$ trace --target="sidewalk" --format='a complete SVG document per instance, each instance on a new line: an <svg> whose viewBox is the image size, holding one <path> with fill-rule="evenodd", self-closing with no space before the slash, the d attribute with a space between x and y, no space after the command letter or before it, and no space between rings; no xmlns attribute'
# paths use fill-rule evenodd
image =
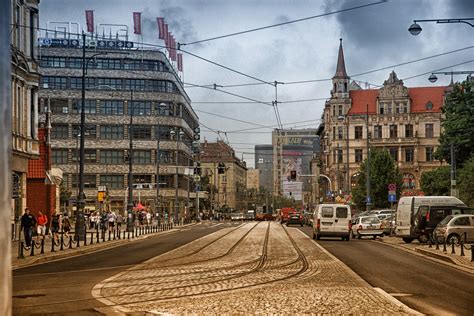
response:
<svg viewBox="0 0 474 316"><path fill-rule="evenodd" d="M467 250L466 247L471 248L471 245L465 245L464 256L461 256L461 248L459 245L454 247L455 253L452 254L452 245L446 245L446 252L443 251L443 245L439 244L439 250L436 250L436 246L434 244L430 249L429 244L422 244L417 241L414 241L409 244L405 243L401 238L387 236L379 240L379 241L403 250L415 252L438 262L441 262L457 268L464 271L474 274L474 262L471 262L471 250Z"/></svg>
<svg viewBox="0 0 474 316"><path fill-rule="evenodd" d="M69 247L69 239L64 238L63 250L60 250L60 245L55 245L54 252L51 252L52 248L52 239L49 235L45 238L44 249L44 254L40 254L41 249L35 248L34 252L34 256L31 256L31 249L28 250L24 249L24 258L19 258L19 241L12 241L11 258L12 256L12 269L16 269L42 263L61 259L67 257L72 257L94 252L119 246L129 242L133 242L154 236L165 234L176 231L184 227L197 224L195 223L169 227L161 225L152 229L150 225L147 234L144 227L141 232L134 234L130 234L129 239L124 226L121 230L121 239L113 238L113 233L110 237L107 230L104 242L99 230L99 244L97 241L96 230L87 230L87 244L84 246L84 241L80 241L78 248L74 241L71 250ZM91 233L93 233L93 242L91 245ZM74 231L69 234L74 239ZM125 232L125 240L123 238ZM32 240L36 240L35 236Z"/></svg>

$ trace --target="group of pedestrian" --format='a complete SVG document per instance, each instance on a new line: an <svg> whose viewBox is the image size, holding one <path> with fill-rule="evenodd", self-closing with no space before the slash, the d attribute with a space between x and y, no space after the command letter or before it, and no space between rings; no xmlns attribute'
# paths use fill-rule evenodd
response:
<svg viewBox="0 0 474 316"><path fill-rule="evenodd" d="M23 230L25 242L27 248L31 247L32 238L35 231L37 238L36 242L40 242L40 240L45 238L46 235L50 234L56 244L59 240L59 234L61 230L65 233L67 238L70 231L71 224L67 215L64 216L54 210L50 220L42 211L39 211L37 216L31 215L29 208L25 208L25 212L21 218L21 230Z"/></svg>

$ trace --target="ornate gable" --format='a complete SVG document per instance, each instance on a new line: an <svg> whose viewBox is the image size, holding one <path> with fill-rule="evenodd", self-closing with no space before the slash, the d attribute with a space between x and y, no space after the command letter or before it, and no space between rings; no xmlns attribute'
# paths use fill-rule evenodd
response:
<svg viewBox="0 0 474 316"><path fill-rule="evenodd" d="M408 88L403 85L403 81L397 77L396 73L393 70L390 74L388 79L384 81L383 87L379 90L379 98L385 99L400 98L409 97L408 90Z"/></svg>

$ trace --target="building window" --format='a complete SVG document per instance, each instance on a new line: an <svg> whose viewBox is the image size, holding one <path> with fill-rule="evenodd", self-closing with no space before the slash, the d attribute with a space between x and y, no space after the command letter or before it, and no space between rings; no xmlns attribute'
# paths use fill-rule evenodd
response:
<svg viewBox="0 0 474 316"><path fill-rule="evenodd" d="M62 57L58 57L42 56L40 62L40 66L46 68L65 68L66 66L66 58Z"/></svg>
<svg viewBox="0 0 474 316"><path fill-rule="evenodd" d="M126 79L125 82L125 89L128 90L140 91L144 91L146 87L146 83L145 79Z"/></svg>
<svg viewBox="0 0 474 316"><path fill-rule="evenodd" d="M160 150L159 155L160 153L160 164L172 164L173 162L173 155L171 151L166 151Z"/></svg>
<svg viewBox="0 0 474 316"><path fill-rule="evenodd" d="M99 78L97 88L101 90L122 90L122 79L116 78Z"/></svg>
<svg viewBox="0 0 474 316"><path fill-rule="evenodd" d="M143 125L133 125L132 127L132 131L133 139L138 140L146 140L151 139L151 126Z"/></svg>
<svg viewBox="0 0 474 316"><path fill-rule="evenodd" d="M414 151L413 147L406 147L405 150L405 162L413 162L414 158Z"/></svg>
<svg viewBox="0 0 474 316"><path fill-rule="evenodd" d="M333 133L332 137L333 135L332 139L335 140L336 138L336 127L333 127Z"/></svg>
<svg viewBox="0 0 474 316"><path fill-rule="evenodd" d="M434 148L432 147L427 147L425 148L426 154L426 161L429 162L433 161L434 159Z"/></svg>
<svg viewBox="0 0 474 316"><path fill-rule="evenodd" d="M155 104L155 115L160 116L174 116L174 108L173 104L169 103L159 102Z"/></svg>
<svg viewBox="0 0 474 316"><path fill-rule="evenodd" d="M55 114L67 114L68 112L68 100L66 99L50 99L49 101L51 108L51 112Z"/></svg>
<svg viewBox="0 0 474 316"><path fill-rule="evenodd" d="M142 183L152 183L152 175L142 174L134 174L133 177L133 184Z"/></svg>
<svg viewBox="0 0 474 316"><path fill-rule="evenodd" d="M69 85L70 89L74 89L77 90L82 89L82 78L80 77L69 77ZM98 89L98 87L96 84L96 78L87 77L85 83L85 87L83 88L90 90Z"/></svg>
<svg viewBox="0 0 474 316"><path fill-rule="evenodd" d="M64 77L42 76L44 77L41 77L41 87L45 89L63 89L63 90L67 89L67 79L68 78Z"/></svg>
<svg viewBox="0 0 474 316"><path fill-rule="evenodd" d="M122 175L101 175L100 178L100 184L102 185L106 185L108 189L123 189L124 187L124 176Z"/></svg>
<svg viewBox="0 0 474 316"><path fill-rule="evenodd" d="M431 101L428 101L426 104L426 110L432 110L433 109L433 105Z"/></svg>
<svg viewBox="0 0 474 316"><path fill-rule="evenodd" d="M390 138L397 138L398 136L397 129L397 125L391 125L389 126Z"/></svg>
<svg viewBox="0 0 474 316"><path fill-rule="evenodd" d="M338 139L343 139L343 128L342 126L338 126L337 128L338 134Z"/></svg>
<svg viewBox="0 0 474 316"><path fill-rule="evenodd" d="M429 137L430 138L434 137L434 130L433 125L432 123L428 123L426 124L425 125L425 137Z"/></svg>
<svg viewBox="0 0 474 316"><path fill-rule="evenodd" d="M84 162L87 163L95 163L97 162L97 158L96 149L85 149L84 152ZM79 160L80 151L78 150L74 150L72 153L72 161L74 162L78 162Z"/></svg>
<svg viewBox="0 0 474 316"><path fill-rule="evenodd" d="M338 148L337 151L337 163L342 163L343 161L343 152L342 148Z"/></svg>
<svg viewBox="0 0 474 316"><path fill-rule="evenodd" d="M355 125L354 130L355 139L362 139L363 135L363 127L361 126L356 126Z"/></svg>
<svg viewBox="0 0 474 316"><path fill-rule="evenodd" d="M363 157L363 153L362 149L355 149L355 162L358 163L362 162Z"/></svg>
<svg viewBox="0 0 474 316"><path fill-rule="evenodd" d="M121 69L121 60L119 59L96 59L94 64L93 62L93 67L97 69L117 69L115 70Z"/></svg>
<svg viewBox="0 0 474 316"><path fill-rule="evenodd" d="M405 126L405 137L409 138L413 137L413 126L412 124L408 124L406 125Z"/></svg>
<svg viewBox="0 0 474 316"><path fill-rule="evenodd" d="M139 164L143 165L147 164L151 164L151 151L147 150L134 150L133 153L133 163L135 164Z"/></svg>
<svg viewBox="0 0 474 316"><path fill-rule="evenodd" d="M338 107L338 116L343 116L343 107L344 106L340 105Z"/></svg>
<svg viewBox="0 0 474 316"><path fill-rule="evenodd" d="M387 105L387 114L392 114L392 104L390 103L388 104Z"/></svg>
<svg viewBox="0 0 474 316"><path fill-rule="evenodd" d="M101 103L100 110L101 114L108 115L123 115L124 113L124 103L123 101L115 100L103 100Z"/></svg>
<svg viewBox="0 0 474 316"><path fill-rule="evenodd" d="M151 102L149 101L132 101L134 102L129 103L128 110L128 114L130 115L132 111L134 116L150 116L151 114Z"/></svg>
<svg viewBox="0 0 474 316"><path fill-rule="evenodd" d="M94 100L85 100L84 104L85 106L85 114L96 114L96 101ZM82 101L80 100L73 100L72 103L72 113L76 114L80 114L81 112L82 105Z"/></svg>
<svg viewBox="0 0 474 316"><path fill-rule="evenodd" d="M52 124L51 137L51 138L56 139L67 139L68 137L68 125L66 124Z"/></svg>
<svg viewBox="0 0 474 316"><path fill-rule="evenodd" d="M121 150L101 150L100 153L100 162L104 164L123 164L124 162L124 152Z"/></svg>
<svg viewBox="0 0 474 316"><path fill-rule="evenodd" d="M385 105L382 103L380 103L379 106L379 114L381 115L385 114L384 111Z"/></svg>
<svg viewBox="0 0 474 316"><path fill-rule="evenodd" d="M96 182L96 175L94 174L84 174L84 187L87 188L95 188L97 187ZM74 174L72 176L72 186L73 188L77 188L78 186L78 175Z"/></svg>
<svg viewBox="0 0 474 316"><path fill-rule="evenodd" d="M398 114L400 113L400 108L401 104L400 103L396 103L395 106L395 113Z"/></svg>
<svg viewBox="0 0 474 316"><path fill-rule="evenodd" d="M395 162L398 161L398 148L396 147L391 147L393 148L389 148L389 152L392 158Z"/></svg>
<svg viewBox="0 0 474 316"><path fill-rule="evenodd" d="M332 108L333 116L334 117L336 117L336 108L335 104Z"/></svg>
<svg viewBox="0 0 474 316"><path fill-rule="evenodd" d="M403 105L403 113L408 113L408 104L406 103L401 104Z"/></svg>
<svg viewBox="0 0 474 316"><path fill-rule="evenodd" d="M52 160L53 164L67 164L68 162L68 150L66 149L53 149L52 152Z"/></svg>
<svg viewBox="0 0 474 316"><path fill-rule="evenodd" d="M69 68L82 69L82 58L78 57L70 57L68 61L68 66Z"/></svg>
<svg viewBox="0 0 474 316"><path fill-rule="evenodd" d="M374 128L374 137L372 138L377 139L381 139L382 137L382 126L380 125L375 125Z"/></svg>
<svg viewBox="0 0 474 316"><path fill-rule="evenodd" d="M124 137L124 130L122 125L101 125L100 128L100 138L102 139L106 139L110 140L115 139L123 139Z"/></svg>
<svg viewBox="0 0 474 316"><path fill-rule="evenodd" d="M21 17L22 17L21 6L18 2L15 7L15 33L15 44L17 48L21 51L22 50L21 43L22 24Z"/></svg>
<svg viewBox="0 0 474 316"><path fill-rule="evenodd" d="M85 127L85 138L88 139L96 139L97 137L97 126L95 125L86 124ZM75 124L73 125L72 126L72 135L75 139L80 133L80 125Z"/></svg>

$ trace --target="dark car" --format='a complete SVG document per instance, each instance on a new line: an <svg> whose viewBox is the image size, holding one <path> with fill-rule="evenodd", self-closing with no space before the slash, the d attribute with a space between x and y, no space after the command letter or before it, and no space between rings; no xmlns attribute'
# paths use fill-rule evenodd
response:
<svg viewBox="0 0 474 316"><path fill-rule="evenodd" d="M288 219L286 223L287 226L294 224L302 226L304 225L304 218L302 214L300 213L295 212L289 214Z"/></svg>
<svg viewBox="0 0 474 316"><path fill-rule="evenodd" d="M443 206L435 205L437 206L420 205L419 209L415 216L414 221L414 231L419 237L419 241L423 243L428 241L430 239L434 242L433 232L437 225L445 218L449 215L466 214L474 214L474 210L467 207L457 206Z"/></svg>

